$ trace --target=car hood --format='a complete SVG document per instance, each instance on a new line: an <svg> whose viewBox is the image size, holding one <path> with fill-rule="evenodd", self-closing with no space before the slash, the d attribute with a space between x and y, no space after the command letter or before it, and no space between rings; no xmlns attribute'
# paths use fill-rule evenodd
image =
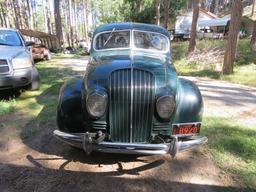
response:
<svg viewBox="0 0 256 192"><path fill-rule="evenodd" d="M85 79L86 77L86 84L87 88L92 89L96 87L102 87L108 90L108 82L111 72L118 69L129 68L133 67L134 68L144 70L151 72L155 76L155 80L156 88L160 90L164 89L169 86L172 86L169 88L176 91L177 81L177 76L175 68L171 65L169 60L162 58L158 58L147 55L134 55L133 57L127 56L123 56L117 55L119 56L111 56L101 57L93 60L87 68L86 74Z"/></svg>
<svg viewBox="0 0 256 192"><path fill-rule="evenodd" d="M23 52L25 52L25 48L21 46L6 46L0 45L0 59L11 59L15 57Z"/></svg>

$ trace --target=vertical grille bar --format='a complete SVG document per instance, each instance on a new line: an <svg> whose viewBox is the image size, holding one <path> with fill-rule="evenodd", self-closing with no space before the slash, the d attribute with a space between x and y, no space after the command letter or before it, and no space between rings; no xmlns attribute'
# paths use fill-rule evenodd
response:
<svg viewBox="0 0 256 192"><path fill-rule="evenodd" d="M154 79L152 74L146 71L138 70L134 70L134 84L133 89L134 89L133 116L134 116L133 127L132 141L135 142L146 142L150 139L152 123L152 119L154 106L153 107L154 101L153 103L154 97Z"/></svg>
<svg viewBox="0 0 256 192"><path fill-rule="evenodd" d="M149 140L151 132L153 111L154 108L153 103L155 94L154 91L155 90L154 83L154 76L150 73L146 71L135 69L133 69L133 86L131 85L131 69L124 69L115 71L111 74L110 81L110 130L111 140L117 142L146 142ZM133 88L133 99L131 99L131 92L132 86ZM132 122L132 131L131 133L130 126ZM131 107L133 111L131 112Z"/></svg>
<svg viewBox="0 0 256 192"><path fill-rule="evenodd" d="M125 70L120 70L113 72L110 78L110 131L111 139L116 142L129 142L130 138L130 114L131 96L130 92L131 82L131 71L128 69L123 69Z"/></svg>
<svg viewBox="0 0 256 192"><path fill-rule="evenodd" d="M7 60L0 60L0 74L5 74L9 73L10 70Z"/></svg>

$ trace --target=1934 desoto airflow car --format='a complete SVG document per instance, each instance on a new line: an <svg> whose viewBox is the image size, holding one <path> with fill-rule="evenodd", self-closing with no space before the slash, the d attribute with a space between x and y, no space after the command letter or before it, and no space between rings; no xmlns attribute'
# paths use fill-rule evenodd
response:
<svg viewBox="0 0 256 192"><path fill-rule="evenodd" d="M56 137L73 146L83 148L87 154L93 151L112 153L145 154L170 154L174 156L180 151L186 150L206 142L207 138L199 135L203 105L202 97L199 90L195 84L185 79L179 78L172 63L171 57L169 35L168 31L161 27L154 25L131 23L115 23L101 26L96 29L92 43L90 60L83 78L74 78L65 82L60 91L57 113L57 122L59 129L53 132Z"/></svg>

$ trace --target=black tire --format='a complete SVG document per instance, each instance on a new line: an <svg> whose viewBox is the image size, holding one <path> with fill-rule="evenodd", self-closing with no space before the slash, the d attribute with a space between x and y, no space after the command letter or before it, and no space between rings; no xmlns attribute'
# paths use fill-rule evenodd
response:
<svg viewBox="0 0 256 192"><path fill-rule="evenodd" d="M32 74L32 80L29 86L29 89L33 91L38 90L39 90L40 86L41 82L40 84L40 79L38 71L35 67L33 67Z"/></svg>
<svg viewBox="0 0 256 192"><path fill-rule="evenodd" d="M52 59L51 58L51 53L48 51L47 55L45 55L45 59L48 60Z"/></svg>

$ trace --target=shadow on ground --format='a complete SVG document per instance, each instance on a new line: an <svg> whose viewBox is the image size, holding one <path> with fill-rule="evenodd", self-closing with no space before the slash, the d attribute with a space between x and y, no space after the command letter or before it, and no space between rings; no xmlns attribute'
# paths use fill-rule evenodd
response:
<svg viewBox="0 0 256 192"><path fill-rule="evenodd" d="M0 93L0 100L4 100L7 101L17 98L21 95L21 91L17 89L13 89L9 90L1 90Z"/></svg>
<svg viewBox="0 0 256 192"><path fill-rule="evenodd" d="M9 170L1 173L0 187L2 191L59 191L66 192L89 191L101 192L104 191L120 191L139 192L143 191L147 192L154 191L195 191L199 192L204 191L241 191L241 189L230 187L224 187L220 186L208 185L193 184L182 182L178 182L162 181L157 179L145 178L130 178L116 177L117 175L112 175L108 173L79 172L65 170L57 170L45 168L46 167L35 168L23 166L17 166L6 164L0 164L0 167L5 166Z"/></svg>

